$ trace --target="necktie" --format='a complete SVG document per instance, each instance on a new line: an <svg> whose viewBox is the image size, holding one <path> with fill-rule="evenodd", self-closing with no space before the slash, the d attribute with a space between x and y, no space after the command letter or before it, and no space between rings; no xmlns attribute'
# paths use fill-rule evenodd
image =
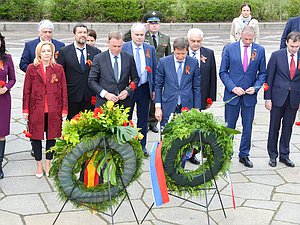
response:
<svg viewBox="0 0 300 225"><path fill-rule="evenodd" d="M81 55L80 60L80 64L82 71L85 71L85 61L84 52L83 52L85 48L79 49L81 48L77 48L79 51L80 49Z"/></svg>
<svg viewBox="0 0 300 225"><path fill-rule="evenodd" d="M157 48L157 44L156 37L154 34L152 36L155 50Z"/></svg>
<svg viewBox="0 0 300 225"><path fill-rule="evenodd" d="M248 65L248 59L247 48L249 47L245 45L244 47L244 51L243 64L243 68L244 72L246 72Z"/></svg>
<svg viewBox="0 0 300 225"><path fill-rule="evenodd" d="M294 58L294 54L291 54L290 70L290 78L293 79L296 71L295 63Z"/></svg>
<svg viewBox="0 0 300 225"><path fill-rule="evenodd" d="M117 62L118 56L114 56L115 60L114 62L114 66L113 71L114 69L114 75L117 82L118 80L118 60Z"/></svg>
<svg viewBox="0 0 300 225"><path fill-rule="evenodd" d="M180 86L182 75L182 71L183 73L182 68L182 63L184 62L177 61L179 64L179 66L177 70L177 75L179 86ZM178 100L177 104L180 105L181 103L181 98L179 94L178 96Z"/></svg>
<svg viewBox="0 0 300 225"><path fill-rule="evenodd" d="M136 59L135 63L136 61L136 66L139 77L141 77L141 62L140 55L139 50L140 52L140 47L137 47L136 50L136 56L135 61Z"/></svg>
<svg viewBox="0 0 300 225"><path fill-rule="evenodd" d="M177 75L179 86L181 81L182 75L182 71L183 73L182 68L182 63L184 62L177 61L179 64L179 66L177 70Z"/></svg>
<svg viewBox="0 0 300 225"><path fill-rule="evenodd" d="M196 52L194 50L192 53L192 57L195 58L196 58Z"/></svg>

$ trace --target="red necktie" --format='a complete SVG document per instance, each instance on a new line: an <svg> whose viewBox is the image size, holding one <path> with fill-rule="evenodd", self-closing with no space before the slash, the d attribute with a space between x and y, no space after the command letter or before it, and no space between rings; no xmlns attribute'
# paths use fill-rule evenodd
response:
<svg viewBox="0 0 300 225"><path fill-rule="evenodd" d="M290 70L290 78L293 79L296 71L295 63L294 58L294 54L291 54Z"/></svg>

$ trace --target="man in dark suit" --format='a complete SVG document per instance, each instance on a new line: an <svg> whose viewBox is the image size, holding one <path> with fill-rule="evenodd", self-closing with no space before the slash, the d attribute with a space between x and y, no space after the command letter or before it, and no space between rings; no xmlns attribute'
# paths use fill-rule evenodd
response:
<svg viewBox="0 0 300 225"><path fill-rule="evenodd" d="M171 53L170 37L160 31L159 32L160 24L159 24L162 19L162 15L161 12L153 10L149 12L144 15L144 21L148 24L145 26L149 29L146 31L145 38L145 43L149 43L151 45L155 48L157 62L160 58L170 55ZM155 109L154 100L151 99L150 103L150 107L148 123L149 129L158 134L157 121L155 117Z"/></svg>
<svg viewBox="0 0 300 225"><path fill-rule="evenodd" d="M215 58L213 50L206 48L202 46L203 37L203 33L201 29L197 28L193 28L188 31L187 37L189 44L188 52L189 56L197 59L200 67L201 81L201 110L204 110L211 107L211 106L216 99L217 79ZM200 162L196 159L195 152L189 160L192 164L200 164Z"/></svg>
<svg viewBox="0 0 300 225"><path fill-rule="evenodd" d="M133 91L138 85L139 81L139 77L136 68L133 56L125 52L122 52L122 47L123 43L122 36L121 32L117 31L109 32L108 39L108 50L96 56L93 63L90 73L88 81L91 88L96 94L96 107L103 105L106 101L110 100L117 104L122 105L126 108L131 106L131 102L130 95Z"/></svg>
<svg viewBox="0 0 300 225"><path fill-rule="evenodd" d="M161 122L161 126L165 126L172 112L173 113L180 113L183 107L192 108L200 108L201 104L201 81L199 65L197 60L187 55L188 41L184 38L175 38L173 45L174 54L160 59L158 63L157 76L155 80L155 109L156 107L155 115L157 120Z"/></svg>
<svg viewBox="0 0 300 225"><path fill-rule="evenodd" d="M25 73L29 64L33 63L35 56L35 51L37 44L41 41L48 41L53 43L55 47L55 52L56 52L61 48L65 46L65 44L52 38L54 33L54 26L52 22L48 20L42 20L38 25L38 33L39 37L38 38L31 41L25 43L25 47L22 54L19 66L22 71Z"/></svg>
<svg viewBox="0 0 300 225"><path fill-rule="evenodd" d="M58 55L57 62L63 66L65 73L67 82L68 96L68 120L72 119L75 115L82 111L87 110L93 110L94 107L91 103L91 98L94 93L90 89L88 85L88 78L90 70L94 56L101 52L100 50L92 46L86 45L87 34L88 30L84 24L76 24L73 29L74 43L71 44L61 49L60 50Z"/></svg>
<svg viewBox="0 0 300 225"><path fill-rule="evenodd" d="M282 129L279 144L279 161L289 167L293 167L296 165L289 159L290 147L290 142L293 124L294 123L297 111L300 107L300 61L300 32L292 32L287 35L286 42L287 48L286 48L273 52L268 63L267 72L267 84L269 85L269 89L264 93L265 105L266 109L270 110L270 120L267 149L270 158L269 165L272 167L276 167L278 154L278 142L279 130L282 122Z"/></svg>
<svg viewBox="0 0 300 225"><path fill-rule="evenodd" d="M285 48L287 47L286 42L287 35L291 32L294 31L300 32L300 16L297 17L291 18L290 18L286 24L286 26L285 27L281 38L280 49Z"/></svg>
<svg viewBox="0 0 300 225"><path fill-rule="evenodd" d="M148 44L144 43L146 30L142 23L136 23L132 25L131 31L132 41L124 43L122 50L134 56L136 66L140 80L138 86L131 96L132 100L132 105L130 113L130 118L132 117L133 111L135 104L137 107L137 127L141 128L141 132L144 136L141 142L142 147L145 155L148 155L146 148L147 134L147 125L149 110L150 99L153 99L154 95L154 77L156 73L156 66L157 68L156 60L155 51L154 47Z"/></svg>
<svg viewBox="0 0 300 225"><path fill-rule="evenodd" d="M242 32L240 41L235 42L230 44L225 48L221 63L219 74L222 81L225 86L223 101L225 101L225 120L230 128L235 128L240 113L241 111L241 116L243 129L239 151L239 162L243 163L244 166L252 168L254 164L250 161L249 156L251 141L252 125L255 112L255 106L257 102L257 93L265 81L266 75L266 70L265 49L261 46L253 42L254 34L254 29L248 25Z"/></svg>

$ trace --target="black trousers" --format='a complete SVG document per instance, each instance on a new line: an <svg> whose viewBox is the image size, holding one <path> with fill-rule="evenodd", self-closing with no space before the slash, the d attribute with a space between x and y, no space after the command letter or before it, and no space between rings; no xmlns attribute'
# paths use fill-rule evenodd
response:
<svg viewBox="0 0 300 225"><path fill-rule="evenodd" d="M36 161L41 161L42 159L42 141L40 140L31 139L31 141L32 149L34 150L35 158ZM44 129L45 133L46 131L46 151L48 150L55 145L56 141L57 140L48 140L48 113L45 113L45 117L44 122L45 120ZM53 159L53 156L54 152L48 152L50 153L46 153L46 159L51 160Z"/></svg>
<svg viewBox="0 0 300 225"><path fill-rule="evenodd" d="M85 101L84 99L80 102L72 102L68 101L68 114L67 119L70 120L77 114L80 112L84 112L86 110L94 110L94 106L92 105L90 101Z"/></svg>

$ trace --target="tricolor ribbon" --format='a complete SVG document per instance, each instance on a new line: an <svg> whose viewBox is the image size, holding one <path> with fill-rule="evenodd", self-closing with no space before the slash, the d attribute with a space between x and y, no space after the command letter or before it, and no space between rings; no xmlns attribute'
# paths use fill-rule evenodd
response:
<svg viewBox="0 0 300 225"><path fill-rule="evenodd" d="M230 178L230 174L229 171L226 171L226 176L228 180L230 188L232 198L233 208L236 209L236 206L235 199L233 186Z"/></svg>
<svg viewBox="0 0 300 225"><path fill-rule="evenodd" d="M153 145L151 152L150 161L150 172L152 188L152 190L155 206L160 206L170 201L169 198L164 171L161 155L162 142L155 142Z"/></svg>

